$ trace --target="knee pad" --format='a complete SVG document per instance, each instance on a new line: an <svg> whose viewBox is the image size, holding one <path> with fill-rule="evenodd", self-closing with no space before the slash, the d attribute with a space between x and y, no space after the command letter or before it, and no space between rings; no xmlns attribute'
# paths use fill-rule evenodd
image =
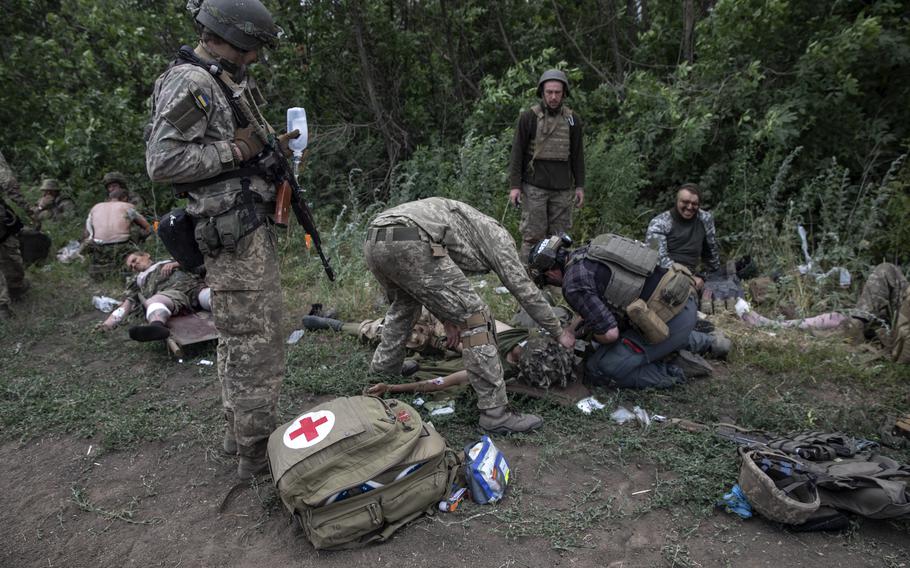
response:
<svg viewBox="0 0 910 568"><path fill-rule="evenodd" d="M473 314L466 319L465 324L466 329L461 333L462 347L465 349L485 345L496 345L495 323L487 312L484 311Z"/></svg>

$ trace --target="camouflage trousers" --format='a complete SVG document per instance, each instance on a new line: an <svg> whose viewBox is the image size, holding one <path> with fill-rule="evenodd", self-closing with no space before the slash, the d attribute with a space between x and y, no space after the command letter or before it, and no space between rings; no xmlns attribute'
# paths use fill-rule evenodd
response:
<svg viewBox="0 0 910 568"><path fill-rule="evenodd" d="M575 194L574 190L548 190L524 182L522 187L521 218L519 229L522 236L522 242L520 257L523 263L527 263L528 256L530 249L540 241L554 234L571 230Z"/></svg>
<svg viewBox="0 0 910 568"><path fill-rule="evenodd" d="M854 311L850 314L861 318L878 320L890 326L894 325L903 296L908 292L908 281L901 271L896 265L889 263L882 263L875 267L865 283L858 298Z"/></svg>
<svg viewBox="0 0 910 568"><path fill-rule="evenodd" d="M285 368L285 347L281 336L282 302L275 233L271 225L265 224L240 240L234 252L216 251L217 256L205 258L207 284L212 288L212 312L219 335L217 369L222 388L222 401L227 429L235 434L239 454L255 458L277 424L277 405Z"/></svg>
<svg viewBox="0 0 910 568"><path fill-rule="evenodd" d="M0 306L8 306L11 302L11 294L15 295L19 292L24 290L26 286L23 263L20 251L18 238L15 236L10 236L0 244Z"/></svg>
<svg viewBox="0 0 910 568"><path fill-rule="evenodd" d="M117 276L124 279L129 273L125 265L125 257L138 249L133 242L128 241L123 243L105 244L88 243L85 248L89 260L88 273L93 280L98 281L111 276Z"/></svg>
<svg viewBox="0 0 910 568"><path fill-rule="evenodd" d="M433 257L428 241L390 241L366 242L364 246L366 265L385 290L390 304L381 333L381 341L374 353L370 370L379 374L398 375L405 356L406 345L423 306L440 321L463 325L470 315L483 312L489 315L489 309L475 291L462 271L449 256ZM462 356L469 380L478 397L478 408L487 409L506 405L507 399L502 369L496 345L486 344L463 349ZM461 332L462 339L483 331L482 327Z"/></svg>

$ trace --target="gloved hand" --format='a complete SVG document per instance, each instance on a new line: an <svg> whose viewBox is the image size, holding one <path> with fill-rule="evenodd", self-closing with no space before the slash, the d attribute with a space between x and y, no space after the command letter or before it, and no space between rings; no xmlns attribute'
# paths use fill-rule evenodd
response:
<svg viewBox="0 0 910 568"><path fill-rule="evenodd" d="M248 126L235 131L233 143L240 152L241 157L241 161L246 161L254 157L260 153L264 147L263 143L252 127Z"/></svg>
<svg viewBox="0 0 910 568"><path fill-rule="evenodd" d="M293 130L293 131L279 135L278 138L279 146L282 152L286 158L290 158L293 154L292 150L289 147L290 140L300 138L300 131L297 129Z"/></svg>

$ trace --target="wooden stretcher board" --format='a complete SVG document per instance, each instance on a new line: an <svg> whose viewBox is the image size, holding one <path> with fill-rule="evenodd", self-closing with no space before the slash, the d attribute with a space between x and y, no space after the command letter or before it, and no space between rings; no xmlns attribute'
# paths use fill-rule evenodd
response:
<svg viewBox="0 0 910 568"><path fill-rule="evenodd" d="M212 314L206 311L202 311L194 313L169 318L167 325L171 333L169 338L165 340L169 351L174 357L181 358L185 355L182 347L217 339L218 335Z"/></svg>
<svg viewBox="0 0 910 568"><path fill-rule="evenodd" d="M507 392L521 394L535 398L548 399L562 406L569 407L573 407L579 401L592 395L591 391L578 379L570 381L565 388L552 387L548 389L539 388L515 381L506 383Z"/></svg>

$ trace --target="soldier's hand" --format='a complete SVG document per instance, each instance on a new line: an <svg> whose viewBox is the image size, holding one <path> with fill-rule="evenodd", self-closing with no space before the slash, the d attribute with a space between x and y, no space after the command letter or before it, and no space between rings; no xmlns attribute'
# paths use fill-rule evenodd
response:
<svg viewBox="0 0 910 568"><path fill-rule="evenodd" d="M368 387L364 390L364 394L372 396L380 396L386 393L389 389L389 385L385 383L379 383Z"/></svg>
<svg viewBox="0 0 910 568"><path fill-rule="evenodd" d="M286 158L292 158L293 153L289 146L290 140L299 138L301 134L299 130L296 129L292 131L278 136L279 147Z"/></svg>
<svg viewBox="0 0 910 568"><path fill-rule="evenodd" d="M517 188L511 188L509 195L509 200L512 206L518 207L521 202L521 190Z"/></svg>
<svg viewBox="0 0 910 568"><path fill-rule="evenodd" d="M161 269L161 274L166 278L172 274L175 269L179 268L179 263L175 261L165 264Z"/></svg>
<svg viewBox="0 0 910 568"><path fill-rule="evenodd" d="M575 334L572 330L567 327L562 332L558 340L559 344L565 348L570 350L573 349L576 342L576 338Z"/></svg>
<svg viewBox="0 0 910 568"><path fill-rule="evenodd" d="M697 291L701 291L704 287L704 280L700 277L696 275L697 276L693 276L694 284L695 282L695 287Z"/></svg>
<svg viewBox="0 0 910 568"><path fill-rule="evenodd" d="M575 204L577 208L582 208L584 204L584 190L581 188L576 188L575 193Z"/></svg>
<svg viewBox="0 0 910 568"><path fill-rule="evenodd" d="M454 350L460 342L460 331L459 326L450 322L444 322L444 328L446 335L446 344L447 348Z"/></svg>
<svg viewBox="0 0 910 568"><path fill-rule="evenodd" d="M256 156L263 150L264 146L263 142L256 133L253 128L249 126L235 130L233 143L240 152L241 161L246 161Z"/></svg>

